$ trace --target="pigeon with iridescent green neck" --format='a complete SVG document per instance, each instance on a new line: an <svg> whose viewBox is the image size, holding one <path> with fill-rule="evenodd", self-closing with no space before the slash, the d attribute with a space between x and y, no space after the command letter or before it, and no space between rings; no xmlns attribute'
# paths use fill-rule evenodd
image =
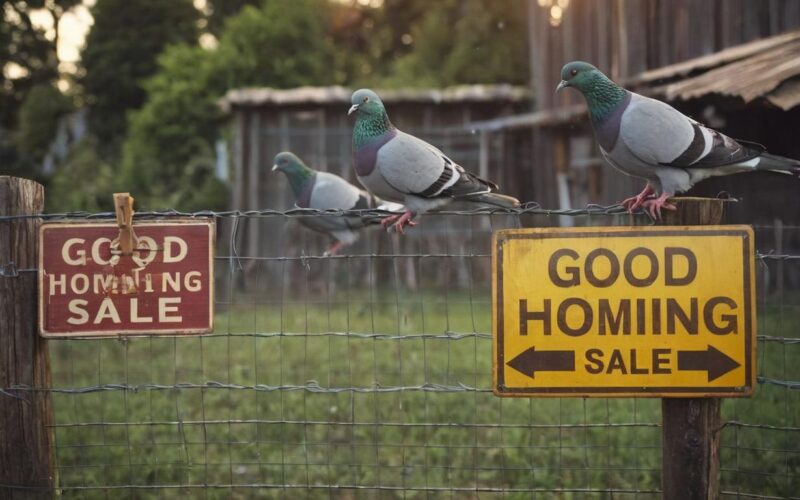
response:
<svg viewBox="0 0 800 500"><path fill-rule="evenodd" d="M449 158L440 150L420 139L399 130L392 124L378 95L367 89L360 89L352 95L349 114L356 113L356 121L353 134L353 161L358 178L362 185L374 195L405 205L407 210L400 216L390 215L381 223L386 227L393 226L402 234L404 225L414 225L411 218L456 200L486 204L506 208L519 207L519 201L509 196L493 193L497 186L468 172Z"/></svg>
<svg viewBox="0 0 800 500"><path fill-rule="evenodd" d="M589 63L577 61L565 64L561 72L562 79L556 91L569 86L581 92L586 99L591 123L602 154L611 165L626 174L645 179L648 184L640 194L620 202L631 212L642 205L655 218L659 218L661 209L675 210L675 206L667 201L669 197L688 190L696 183L706 178L751 171L766 170L800 177L800 161L769 154L762 145L732 139L689 118L667 104L623 89Z"/></svg>
<svg viewBox="0 0 800 500"><path fill-rule="evenodd" d="M299 208L309 208L319 210L363 210L375 208L395 212L402 212L404 206L393 203L388 203L354 186L335 174L313 170L294 154L289 152L280 152L274 159L273 171L281 171L286 175L296 200L295 206ZM335 255L343 246L353 244L359 237L358 231L371 223L376 223L378 219L365 218L356 214L338 215L314 215L299 217L300 222L307 227L331 237L334 241L324 255Z"/></svg>

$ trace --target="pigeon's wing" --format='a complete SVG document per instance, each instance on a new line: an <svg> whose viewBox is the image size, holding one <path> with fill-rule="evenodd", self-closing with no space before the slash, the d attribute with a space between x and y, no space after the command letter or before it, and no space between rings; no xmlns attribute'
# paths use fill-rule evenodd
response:
<svg viewBox="0 0 800 500"><path fill-rule="evenodd" d="M642 161L655 167L659 165L683 168L714 168L746 161L759 155L764 150L760 146L748 143L745 145L730 138L691 119L665 103L641 96L635 95L630 104L622 116L620 128L620 137L629 150Z"/></svg>
<svg viewBox="0 0 800 500"><path fill-rule="evenodd" d="M373 196L351 184L335 174L324 172L318 172L313 190L310 199L309 208L321 210L364 210L375 207L375 201ZM329 232L363 227L365 222L360 216L319 215L312 217L303 217L304 224L318 231Z"/></svg>
<svg viewBox="0 0 800 500"><path fill-rule="evenodd" d="M408 134L398 131L397 136L382 147L378 152L377 165L385 181L400 192L425 198L448 197L462 197L490 192L496 186L469 173L438 149L424 141Z"/></svg>
<svg viewBox="0 0 800 500"><path fill-rule="evenodd" d="M358 204L365 202L361 199L364 195L363 191L354 186L340 177L334 174L326 172L318 172L316 178L313 190L310 197L309 204L309 208L320 209L318 210L337 209L346 210L355 209Z"/></svg>
<svg viewBox="0 0 800 500"><path fill-rule="evenodd" d="M727 166L744 162L761 155L765 150L764 146L754 143L736 140L696 122L692 121L693 133L693 139L686 151L681 156L668 165L671 166L694 169L699 168L714 168Z"/></svg>
<svg viewBox="0 0 800 500"><path fill-rule="evenodd" d="M662 102L634 94L629 105L622 115L620 124L619 137L627 148L640 160L646 164L654 166L670 164L681 156L691 144L694 135L692 123L688 118L670 106Z"/></svg>

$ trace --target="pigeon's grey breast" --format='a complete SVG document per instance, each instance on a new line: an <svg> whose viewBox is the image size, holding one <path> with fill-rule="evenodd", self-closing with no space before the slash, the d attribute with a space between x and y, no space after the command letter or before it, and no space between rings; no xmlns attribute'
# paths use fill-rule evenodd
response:
<svg viewBox="0 0 800 500"><path fill-rule="evenodd" d="M397 136L391 141L387 143L378 151L377 160L377 168L388 184L403 193L416 194L425 192L439 179L445 167L445 161L443 153L428 143L411 135L398 131Z"/></svg>
<svg viewBox="0 0 800 500"><path fill-rule="evenodd" d="M319 209L339 209L346 210L354 208L358 202L361 192L360 190L337 175L325 172L318 172L316 178L314 188L311 193L309 207Z"/></svg>
<svg viewBox="0 0 800 500"><path fill-rule="evenodd" d="M305 205L301 205L298 199L297 207L310 208L320 210L349 210L369 207L359 205L369 205L364 200L368 198L367 194L335 174L324 172L317 172L309 196L309 202ZM312 229L325 233L332 233L335 238L347 244L352 243L357 237L350 229L364 227L364 220L356 215L349 216L333 215L311 215L301 217L299 222Z"/></svg>

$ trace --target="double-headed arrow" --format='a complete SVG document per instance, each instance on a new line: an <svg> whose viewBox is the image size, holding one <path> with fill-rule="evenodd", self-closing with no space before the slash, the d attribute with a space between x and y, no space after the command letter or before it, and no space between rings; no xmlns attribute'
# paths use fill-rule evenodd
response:
<svg viewBox="0 0 800 500"><path fill-rule="evenodd" d="M574 351L536 351L535 347L531 347L506 363L511 367L527 376L534 378L535 371L575 371L575 355Z"/></svg>
<svg viewBox="0 0 800 500"><path fill-rule="evenodd" d="M535 378L535 371L575 371L575 351L536 351L535 347L531 347L507 362L508 366L531 378ZM707 349L702 351L677 351L678 370L689 371L706 371L708 383L739 367L741 364L709 344Z"/></svg>
<svg viewBox="0 0 800 500"><path fill-rule="evenodd" d="M740 366L738 362L712 346L708 345L707 350L701 351L678 351L678 369L688 371L707 371L707 381L710 382Z"/></svg>

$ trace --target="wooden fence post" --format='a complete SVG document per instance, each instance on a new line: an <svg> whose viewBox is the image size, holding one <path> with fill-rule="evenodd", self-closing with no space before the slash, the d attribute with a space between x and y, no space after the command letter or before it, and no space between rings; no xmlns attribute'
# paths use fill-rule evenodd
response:
<svg viewBox="0 0 800 500"><path fill-rule="evenodd" d="M721 423L720 408L721 398L662 398L662 498L666 500L699 500L716 499L719 495L720 466L719 455ZM699 198L674 198L677 211L663 211L664 218L660 224L681 226L694 225L715 225L721 222L725 203L730 200Z"/></svg>
<svg viewBox="0 0 800 500"><path fill-rule="evenodd" d="M0 390L19 385L41 388L52 385L46 340L38 336L37 319L37 273L29 271L38 267L37 256L39 218L25 218L0 222L0 267L3 271L0 281ZM53 417L50 392L4 390L0 395L0 499L49 498L54 495L54 469L52 427ZM42 213L45 194L42 185L29 180L0 175L0 215L12 215Z"/></svg>

